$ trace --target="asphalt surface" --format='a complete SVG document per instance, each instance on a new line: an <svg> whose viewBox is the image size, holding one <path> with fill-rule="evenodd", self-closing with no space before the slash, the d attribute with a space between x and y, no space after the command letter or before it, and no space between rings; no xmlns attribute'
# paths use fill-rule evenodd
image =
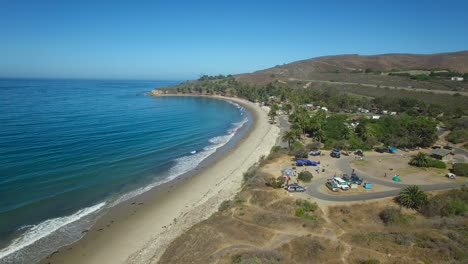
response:
<svg viewBox="0 0 468 264"><path fill-rule="evenodd" d="M290 127L291 125L288 120L288 116L286 115L280 115L282 116L278 116L278 121L280 129L280 135L277 145L282 147L284 148L288 148L288 142L286 142L282 141L282 138L285 133L286 132L290 130Z"/></svg>
<svg viewBox="0 0 468 264"><path fill-rule="evenodd" d="M366 181L396 189L393 190L378 192L347 195L332 195L324 193L319 188L324 185L327 179L317 179L312 181L307 187L307 193L312 196L321 200L330 201L356 201L376 199L395 196L403 189L410 185L399 182L395 182L389 181L360 172L359 175L361 177ZM427 185L418 185L425 191L430 191L452 189L461 187L463 183L450 182L452 183L446 183ZM338 159L337 164L338 168L344 173L351 174L352 170L349 162L354 159L350 157L343 157Z"/></svg>

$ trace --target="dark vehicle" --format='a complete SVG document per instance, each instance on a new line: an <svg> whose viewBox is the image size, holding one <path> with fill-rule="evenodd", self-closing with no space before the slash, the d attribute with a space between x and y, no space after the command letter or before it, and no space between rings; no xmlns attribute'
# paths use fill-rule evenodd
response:
<svg viewBox="0 0 468 264"><path fill-rule="evenodd" d="M363 157L361 156L364 156L364 154L362 150L361 149L357 149L354 153L355 155Z"/></svg>
<svg viewBox="0 0 468 264"><path fill-rule="evenodd" d="M291 184L289 185L288 185L286 189L290 192L305 192L305 188L297 184Z"/></svg>
<svg viewBox="0 0 468 264"><path fill-rule="evenodd" d="M452 150L454 148L451 146L447 145L442 148L449 150Z"/></svg>
<svg viewBox="0 0 468 264"><path fill-rule="evenodd" d="M441 149L442 147L438 145L434 145L433 147L432 145L432 149Z"/></svg>
<svg viewBox="0 0 468 264"><path fill-rule="evenodd" d="M364 180L360 177L355 173L354 172L351 176L351 178L350 178L352 182L357 184L360 185L361 185L363 181Z"/></svg>
<svg viewBox="0 0 468 264"><path fill-rule="evenodd" d="M339 149L335 148L334 148L331 153L330 155L332 156L330 157L339 158L341 157L341 153Z"/></svg>
<svg viewBox="0 0 468 264"><path fill-rule="evenodd" d="M387 152L387 148L376 148L375 151L379 153L386 153Z"/></svg>

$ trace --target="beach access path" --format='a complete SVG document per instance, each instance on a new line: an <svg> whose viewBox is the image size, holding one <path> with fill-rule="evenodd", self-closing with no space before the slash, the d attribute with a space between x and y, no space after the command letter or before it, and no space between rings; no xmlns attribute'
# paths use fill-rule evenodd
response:
<svg viewBox="0 0 468 264"><path fill-rule="evenodd" d="M85 263L89 264L124 263L156 263L168 245L176 238L195 224L206 219L217 211L222 202L231 199L240 191L243 179L243 174L263 156L268 155L279 135L279 127L268 122L268 109L247 101L235 98L222 98L218 99L228 100L241 104L253 115L254 121L251 128L239 142L223 156L216 161L192 176L179 179L165 185L164 189L154 192L150 191L118 206L112 211L103 216L93 228L79 241L74 244L64 247L41 263Z"/></svg>

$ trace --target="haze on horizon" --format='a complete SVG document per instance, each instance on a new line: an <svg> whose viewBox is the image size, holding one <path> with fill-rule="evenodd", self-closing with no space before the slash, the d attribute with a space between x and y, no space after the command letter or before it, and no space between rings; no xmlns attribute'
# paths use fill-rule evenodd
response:
<svg viewBox="0 0 468 264"><path fill-rule="evenodd" d="M285 63L319 56L340 54L429 53L456 51L468 49L468 30L467 1L394 1L390 4L386 1L263 1L140 1L136 2L98 1L46 1L3 0L0 4L0 77L15 78L105 78L128 79L170 79L179 80L196 78L201 74L232 74L249 72Z"/></svg>

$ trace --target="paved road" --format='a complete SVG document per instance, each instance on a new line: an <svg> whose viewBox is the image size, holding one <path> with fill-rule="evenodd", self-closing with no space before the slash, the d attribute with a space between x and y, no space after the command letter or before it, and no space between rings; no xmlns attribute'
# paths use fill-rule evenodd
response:
<svg viewBox="0 0 468 264"><path fill-rule="evenodd" d="M394 182L385 180L360 172L360 176L369 181L375 184L378 184L396 189L392 190L379 192L350 195L332 195L324 193L319 188L324 185L327 179L321 179L313 180L311 184L308 186L307 193L312 196L319 199L329 201L355 201L375 199L396 196L401 190L410 185L399 182ZM463 183L450 182L452 183L446 183L427 185L419 185L423 190L428 191L451 189L461 187ZM353 159L350 157L345 157L337 160L337 167L344 173L351 174L352 170L349 162Z"/></svg>
<svg viewBox="0 0 468 264"><path fill-rule="evenodd" d="M358 85L366 87L381 88L395 89L402 90L410 91L423 92L428 92L436 94L450 94L448 95L460 94L464 96L468 96L468 92L464 92L445 90L437 90L416 88L412 88L396 86L379 85L373 84L358 83L348 82L335 82L323 80L298 79L296 78L289 78L288 81L299 81L310 82L323 83L339 85Z"/></svg>
<svg viewBox="0 0 468 264"><path fill-rule="evenodd" d="M286 142L282 141L282 138L285 133L286 132L290 130L290 127L291 125L288 120L288 116L286 115L280 115L282 116L278 116L278 120L280 129L280 136L276 145L280 146L284 148L288 148L288 142Z"/></svg>

